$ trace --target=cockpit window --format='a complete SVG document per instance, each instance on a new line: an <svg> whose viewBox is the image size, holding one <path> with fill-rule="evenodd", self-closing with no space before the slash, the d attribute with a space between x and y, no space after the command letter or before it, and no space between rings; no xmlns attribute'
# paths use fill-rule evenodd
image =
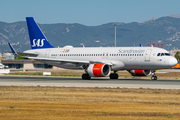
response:
<svg viewBox="0 0 180 120"><path fill-rule="evenodd" d="M173 56L169 53L158 53L157 56Z"/></svg>
<svg viewBox="0 0 180 120"><path fill-rule="evenodd" d="M164 53L161 53L161 56L164 56Z"/></svg>
<svg viewBox="0 0 180 120"><path fill-rule="evenodd" d="M165 53L165 56L171 56L171 54L169 53Z"/></svg>

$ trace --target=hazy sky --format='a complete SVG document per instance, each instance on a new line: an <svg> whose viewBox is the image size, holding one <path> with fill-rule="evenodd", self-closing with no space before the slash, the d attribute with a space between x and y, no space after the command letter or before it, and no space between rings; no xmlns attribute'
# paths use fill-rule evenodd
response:
<svg viewBox="0 0 180 120"><path fill-rule="evenodd" d="M180 14L180 0L0 0L0 21L10 23L20 21L25 21L25 17L34 17L37 22L42 24L46 23L50 24L51 23L78 23L83 24L89 26L94 26L103 24L111 22L122 22L126 23L133 22L140 22L149 19L153 17L159 17L166 16L172 14Z"/></svg>

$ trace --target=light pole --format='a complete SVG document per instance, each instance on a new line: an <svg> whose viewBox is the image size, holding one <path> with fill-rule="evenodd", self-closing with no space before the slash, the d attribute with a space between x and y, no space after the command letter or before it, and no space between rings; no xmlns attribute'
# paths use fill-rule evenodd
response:
<svg viewBox="0 0 180 120"><path fill-rule="evenodd" d="M115 22L114 21L115 31L115 48L116 46L116 25L120 25L118 24Z"/></svg>
<svg viewBox="0 0 180 120"><path fill-rule="evenodd" d="M115 29L115 48L116 46L116 22L114 23Z"/></svg>

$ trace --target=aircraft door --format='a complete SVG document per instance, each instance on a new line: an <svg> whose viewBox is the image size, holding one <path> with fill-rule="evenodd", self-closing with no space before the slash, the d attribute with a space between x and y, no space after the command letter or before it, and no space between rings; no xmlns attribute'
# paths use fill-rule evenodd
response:
<svg viewBox="0 0 180 120"><path fill-rule="evenodd" d="M151 49L148 49L145 54L145 62L149 62L150 60Z"/></svg>
<svg viewBox="0 0 180 120"><path fill-rule="evenodd" d="M49 55L51 50L47 50L45 54L45 58L49 58Z"/></svg>

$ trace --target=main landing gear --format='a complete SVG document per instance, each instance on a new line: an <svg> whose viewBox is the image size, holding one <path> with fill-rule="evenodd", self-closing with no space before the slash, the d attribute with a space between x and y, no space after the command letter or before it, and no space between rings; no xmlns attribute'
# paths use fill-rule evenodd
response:
<svg viewBox="0 0 180 120"><path fill-rule="evenodd" d="M157 76L155 76L155 70L152 70L152 75L151 80L157 80Z"/></svg>
<svg viewBox="0 0 180 120"><path fill-rule="evenodd" d="M90 80L92 78L88 75L90 74L83 74L82 77L83 80Z"/></svg>
<svg viewBox="0 0 180 120"><path fill-rule="evenodd" d="M118 73L117 75L116 71L113 71L115 72L110 74L110 79L118 79Z"/></svg>

